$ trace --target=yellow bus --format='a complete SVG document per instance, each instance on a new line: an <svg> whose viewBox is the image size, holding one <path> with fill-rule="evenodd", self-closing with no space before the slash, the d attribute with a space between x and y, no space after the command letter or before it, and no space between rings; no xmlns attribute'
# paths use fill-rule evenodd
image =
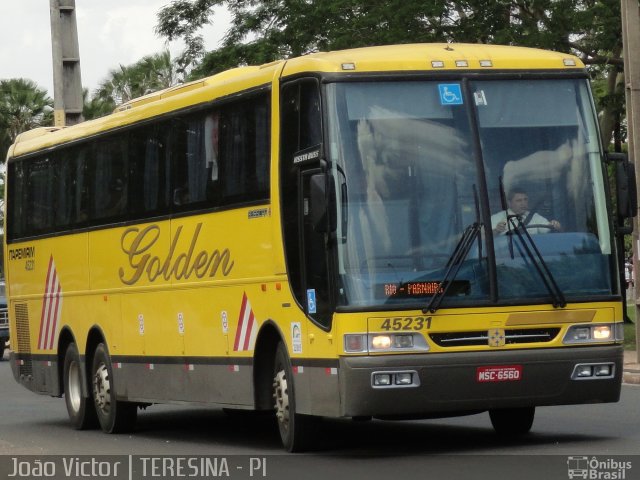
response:
<svg viewBox="0 0 640 480"><path fill-rule="evenodd" d="M35 393L64 397L72 425L79 430L99 425L106 433L133 429L138 406L157 403L188 403L233 409L275 411L283 445L291 452L309 447L310 425L316 417L423 418L487 412L498 433L519 434L530 431L536 406L618 401L621 385L623 311L616 227L628 211L621 195L617 220L609 209L606 163L585 66L572 55L522 48L480 45L415 44L319 53L259 66L244 67L136 99L119 107L112 115L68 128L35 130L21 135L8 153L5 256L12 344L11 363L16 380Z"/></svg>

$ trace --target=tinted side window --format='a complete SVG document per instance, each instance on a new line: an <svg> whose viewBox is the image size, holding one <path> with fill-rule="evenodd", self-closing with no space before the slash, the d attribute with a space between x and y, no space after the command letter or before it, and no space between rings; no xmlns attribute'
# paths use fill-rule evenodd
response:
<svg viewBox="0 0 640 480"><path fill-rule="evenodd" d="M174 119L171 123L171 133L168 139L168 147L171 169L171 201L174 211L194 210L200 208L227 206L252 201L267 199L269 191L269 119L268 96L264 94L254 99L238 101L204 113Z"/></svg>
<svg viewBox="0 0 640 480"><path fill-rule="evenodd" d="M10 186L8 188L7 229L7 239L12 240L26 235L26 216L25 212L26 202L26 184L24 162L13 162L8 165L8 178L12 179Z"/></svg>
<svg viewBox="0 0 640 480"><path fill-rule="evenodd" d="M213 169L212 153L207 151L205 139L207 123L206 119L212 115L204 116L200 114L172 120L171 134L169 140L169 147L171 175L171 200L174 211L189 210L217 206L218 203L212 193L213 185L218 179Z"/></svg>
<svg viewBox="0 0 640 480"><path fill-rule="evenodd" d="M9 240L125 221L132 221L179 212L193 211L269 199L270 124L269 93L263 93L199 113L179 116L108 135L70 147L62 147L52 154L12 162L9 167L11 182L9 190L8 235Z"/></svg>
<svg viewBox="0 0 640 480"><path fill-rule="evenodd" d="M93 144L92 155L88 165L91 173L90 184L92 192L90 214L93 223L99 223L118 220L126 216L128 194L129 188L127 134L101 139Z"/></svg>
<svg viewBox="0 0 640 480"><path fill-rule="evenodd" d="M219 148L221 159L221 183L223 200L224 204L265 199L269 196L269 120L268 97L264 95L250 101L240 102L225 106L221 111Z"/></svg>
<svg viewBox="0 0 640 480"><path fill-rule="evenodd" d="M90 198L91 194L91 145L87 143L61 150L57 154L54 168L55 174L52 178L52 182L55 186L56 196L56 212L55 231L62 231L89 225L91 204Z"/></svg>
<svg viewBox="0 0 640 480"><path fill-rule="evenodd" d="M47 156L39 159L28 164L26 179L27 200L26 209L26 227L28 231L35 234L44 233L52 229L55 209L54 200L54 187L53 183L54 171L51 157Z"/></svg>
<svg viewBox="0 0 640 480"><path fill-rule="evenodd" d="M169 192L168 182L169 178L168 160L166 135L167 137L169 129L168 121L155 125L133 129L130 134L129 141L129 214L134 218L142 218L146 216L156 216L167 212L169 204L168 200Z"/></svg>

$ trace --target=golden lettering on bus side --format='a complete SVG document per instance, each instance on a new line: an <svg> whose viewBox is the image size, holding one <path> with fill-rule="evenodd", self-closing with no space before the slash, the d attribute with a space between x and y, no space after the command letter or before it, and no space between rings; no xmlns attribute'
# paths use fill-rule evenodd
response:
<svg viewBox="0 0 640 480"><path fill-rule="evenodd" d="M119 274L121 282L127 285L135 285L145 273L147 278L151 283L161 276L166 280L173 278L177 280L188 279L194 276L200 279L207 276L214 277L220 272L223 276L228 276L234 265L229 249L220 250L216 249L210 252L203 250L195 254L196 246L202 226L200 222L196 227L187 251L175 256L177 244L182 232L183 226L178 227L173 237L166 258L162 259L158 256L151 256L147 251L160 239L160 228L156 225L151 225L141 230L137 227L131 227L125 230L121 238L121 249L128 257L129 266L134 270L128 278L124 267L120 267Z"/></svg>

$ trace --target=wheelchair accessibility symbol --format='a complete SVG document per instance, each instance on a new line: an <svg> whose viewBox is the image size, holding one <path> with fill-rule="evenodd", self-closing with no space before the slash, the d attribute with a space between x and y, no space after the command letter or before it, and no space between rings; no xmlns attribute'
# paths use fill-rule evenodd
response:
<svg viewBox="0 0 640 480"><path fill-rule="evenodd" d="M439 89L440 101L442 105L462 105L463 103L461 88L459 84L439 84L438 87Z"/></svg>
<svg viewBox="0 0 640 480"><path fill-rule="evenodd" d="M317 308L316 305L316 290L314 289L307 289L307 304L308 314L312 314L316 313Z"/></svg>

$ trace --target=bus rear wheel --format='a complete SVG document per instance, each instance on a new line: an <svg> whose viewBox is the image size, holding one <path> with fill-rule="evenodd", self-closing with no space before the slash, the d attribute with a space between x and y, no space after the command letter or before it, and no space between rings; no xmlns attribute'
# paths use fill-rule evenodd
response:
<svg viewBox="0 0 640 480"><path fill-rule="evenodd" d="M280 436L285 449L290 452L300 452L306 450L309 446L308 441L312 432L309 429L312 417L296 413L295 392L291 364L284 342L280 342L276 350L273 381L273 395L275 410Z"/></svg>
<svg viewBox="0 0 640 480"><path fill-rule="evenodd" d="M66 350L64 359L63 376L63 385L65 402L70 420L73 427L78 430L90 429L97 427L98 423L93 400L91 396L87 397L83 396L82 379L82 371L78 349L75 343L70 343Z"/></svg>
<svg viewBox="0 0 640 480"><path fill-rule="evenodd" d="M535 414L535 407L522 407L524 408L501 409L494 409L489 411L491 422L494 429L499 435L510 436L517 436L527 434L530 430L532 426Z"/></svg>
<svg viewBox="0 0 640 480"><path fill-rule="evenodd" d="M137 414L137 404L128 402L118 401L117 399L113 381L113 370L106 346L101 342L97 347L94 354L92 369L92 388L98 420L103 431L107 433L118 433L130 431L134 428Z"/></svg>

